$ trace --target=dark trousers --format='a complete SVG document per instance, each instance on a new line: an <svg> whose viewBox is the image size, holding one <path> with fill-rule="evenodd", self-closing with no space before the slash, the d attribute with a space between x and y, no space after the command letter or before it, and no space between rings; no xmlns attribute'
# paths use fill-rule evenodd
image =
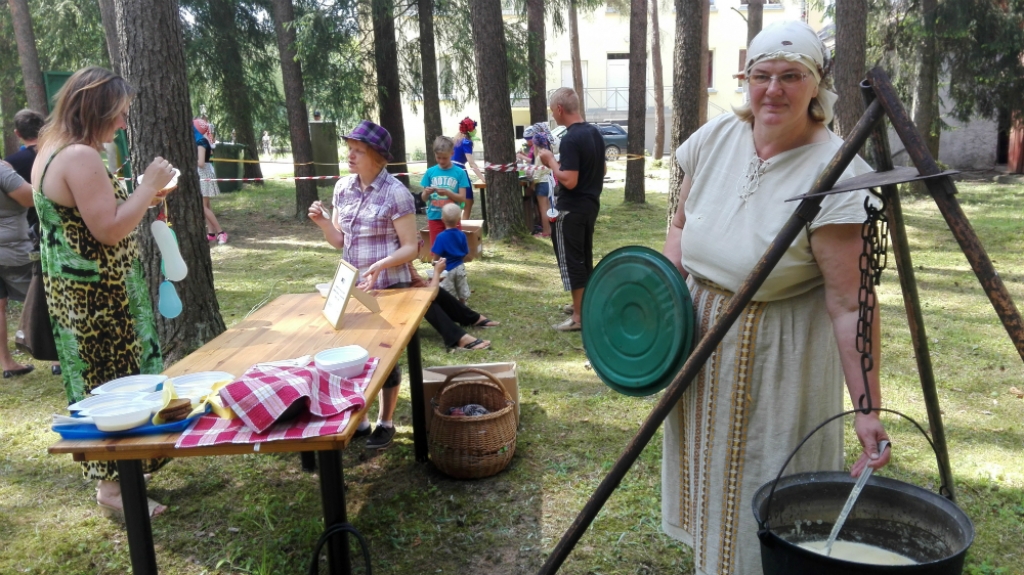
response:
<svg viewBox="0 0 1024 575"><path fill-rule="evenodd" d="M481 318L481 314L471 309L445 290L439 288L437 296L427 311L425 318L432 327L441 335L446 347L455 347L459 341L467 333L458 325L469 326L474 324Z"/></svg>
<svg viewBox="0 0 1024 575"><path fill-rule="evenodd" d="M560 212L555 223L551 227L551 238L564 289L568 291L585 288L593 269L593 237L597 214L589 215L570 212Z"/></svg>

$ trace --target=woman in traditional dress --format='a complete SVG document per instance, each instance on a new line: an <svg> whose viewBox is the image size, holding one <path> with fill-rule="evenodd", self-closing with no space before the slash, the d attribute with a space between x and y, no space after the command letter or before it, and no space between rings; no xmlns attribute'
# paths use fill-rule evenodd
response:
<svg viewBox="0 0 1024 575"><path fill-rule="evenodd" d="M863 378L856 343L864 203L867 191L825 197L820 213L789 248L666 421L663 461L662 513L665 532L693 548L696 574L761 574L760 550L750 506L754 492L774 478L800 439L821 422L843 410L843 376L855 405L863 392ZM843 142L827 129L836 97L830 88L828 53L811 28L800 22L783 22L765 29L749 44L745 75L749 103L704 125L679 147L676 157L685 175L680 187L680 208L673 218L663 252L682 272L692 293L700 338L713 324L796 207L784 199L806 192ZM835 469L843 465L843 427L837 421L814 436L797 454L786 473ZM877 443L888 438L876 412L855 415L854 430L864 449L852 471L858 475L865 465L878 468L888 463L888 452L877 454ZM868 374L873 406L880 406L877 346L874 367ZM870 171L868 164L855 157L843 179ZM879 341L879 321L872 324L874 342Z"/></svg>
<svg viewBox="0 0 1024 575"><path fill-rule="evenodd" d="M173 171L169 163L159 156L144 171L144 180L130 196L105 166L100 154L104 144L112 141L116 131L126 127L126 115L135 91L123 78L103 68L89 67L74 73L58 93L55 107L41 133L38 159L33 169L34 199L40 222L43 279L68 402L78 402L95 387L119 377L143 373L161 373L163 365L148 286L143 275L135 229L162 188L172 179ZM124 517L116 461L83 462L84 477L98 480L97 501L104 513ZM162 466L167 460L145 460L142 468L148 473ZM167 509L150 499L151 517Z"/></svg>

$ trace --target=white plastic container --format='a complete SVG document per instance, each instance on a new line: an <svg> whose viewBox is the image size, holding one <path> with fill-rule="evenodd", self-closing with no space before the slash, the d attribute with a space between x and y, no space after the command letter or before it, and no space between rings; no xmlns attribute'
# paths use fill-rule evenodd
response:
<svg viewBox="0 0 1024 575"><path fill-rule="evenodd" d="M322 351L314 356L314 361L317 368L338 376L347 378L357 376L362 372L369 355L368 351L357 345L352 345Z"/></svg>
<svg viewBox="0 0 1024 575"><path fill-rule="evenodd" d="M96 427L102 431L122 431L141 426L149 422L153 412L153 404L143 401L135 401L116 405L104 405L91 410L91 416Z"/></svg>
<svg viewBox="0 0 1024 575"><path fill-rule="evenodd" d="M116 393L147 393L155 391L168 377L164 375L154 374L141 374L128 376L116 379L103 384L95 388L90 392L94 395L98 395Z"/></svg>

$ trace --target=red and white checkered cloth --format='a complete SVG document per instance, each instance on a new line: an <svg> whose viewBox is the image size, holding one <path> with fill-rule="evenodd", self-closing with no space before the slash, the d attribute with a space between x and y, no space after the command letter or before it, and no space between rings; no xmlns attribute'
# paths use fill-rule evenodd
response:
<svg viewBox="0 0 1024 575"><path fill-rule="evenodd" d="M222 388L219 393L223 403L238 415L239 419L225 420L211 414L199 418L179 438L175 447L184 447L225 443L251 443L281 439L302 438L338 433L345 428L351 414L366 405L363 393L379 362L379 358L370 358L365 365L363 373L353 378L343 378L318 370L309 355L298 359L254 365L238 380ZM290 422L274 423L294 402L304 400L308 403L309 410Z"/></svg>

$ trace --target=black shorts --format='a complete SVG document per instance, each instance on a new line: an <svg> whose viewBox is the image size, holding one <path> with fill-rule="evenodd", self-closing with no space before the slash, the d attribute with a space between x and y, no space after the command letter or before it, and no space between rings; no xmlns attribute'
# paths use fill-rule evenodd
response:
<svg viewBox="0 0 1024 575"><path fill-rule="evenodd" d="M0 266L0 299L5 299L9 298L18 301L24 301L32 276L33 266L31 262L20 266Z"/></svg>
<svg viewBox="0 0 1024 575"><path fill-rule="evenodd" d="M593 269L593 237L597 214L589 215L560 211L551 231L552 241L564 289L568 291L585 288Z"/></svg>

